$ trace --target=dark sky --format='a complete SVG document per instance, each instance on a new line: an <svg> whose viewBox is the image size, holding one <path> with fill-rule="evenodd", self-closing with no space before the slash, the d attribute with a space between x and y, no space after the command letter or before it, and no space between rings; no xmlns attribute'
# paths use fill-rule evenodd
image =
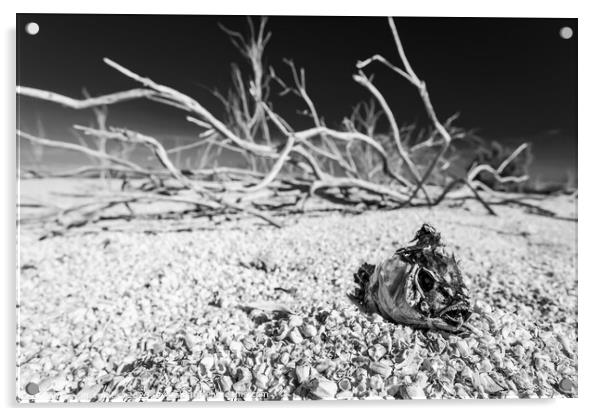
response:
<svg viewBox="0 0 602 416"><path fill-rule="evenodd" d="M418 75L427 82L433 103L442 120L460 110L459 126L479 129L482 136L512 144L525 140L533 142L537 174L560 179L568 169L575 170L577 161L577 19L423 18L395 18L408 57ZM52 15L19 14L17 18L18 84L80 97L84 86L94 95L137 87L135 83L102 63L105 56L145 76L188 93L219 116L223 111L218 102L200 84L226 92L230 82L230 62L244 64L238 52L218 27L218 21L232 29L246 30L246 18L236 16ZM386 17L311 17L279 16L270 18L268 28L273 34L266 52L266 60L284 79L290 76L281 58L290 58L306 69L309 93L328 124L336 127L355 103L369 98L368 92L351 80L356 61L378 53L399 64ZM196 129L184 120L184 114L156 103L138 101L112 106L108 124L138 129L166 141L193 140ZM24 97L19 103L21 129L37 133L40 119L45 134L53 138L73 140L69 127L75 122L87 124L93 119L90 111L77 112ZM375 83L386 97L400 122L424 120L424 111L415 88L386 69L376 65L367 71L375 74ZM291 115L303 105L292 96L274 100L277 109L282 115ZM25 23L38 22L41 30L35 37L24 33ZM575 32L571 39L562 39L558 32L567 25ZM288 116L296 128L309 127L304 118Z"/></svg>

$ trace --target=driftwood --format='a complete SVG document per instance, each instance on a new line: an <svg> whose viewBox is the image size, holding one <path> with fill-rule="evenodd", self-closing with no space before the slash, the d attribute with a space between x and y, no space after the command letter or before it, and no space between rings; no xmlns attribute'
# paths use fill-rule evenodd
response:
<svg viewBox="0 0 602 416"><path fill-rule="evenodd" d="M522 145L496 168L483 164L472 168L463 177L447 176L451 180L433 200L425 188L437 165L443 173L453 161L447 154L455 137L449 129L457 114L441 123L433 107L425 82L416 75L405 53L393 19L389 18L389 24L402 66L398 67L378 54L357 63L353 80L365 88L376 101L356 108L340 129L327 127L310 95L303 67L298 69L292 61L284 60L291 72L292 82L290 86L272 68L265 70L262 54L271 36L266 30L266 19L261 19L258 30L249 19L251 37L246 39L241 33L222 27L253 70L248 80L238 67L232 67L234 90L227 96L214 92L227 108L226 120L222 120L192 97L137 73L108 58L103 59L105 64L141 85L142 87L95 97L74 98L46 90L22 86L16 87L19 95L52 102L74 109L94 109L99 128L75 126L76 131L101 142L96 149L68 142L52 140L18 130L17 135L36 144L80 152L103 163L46 175L56 177L114 174L123 179L122 191L117 194L95 196L91 202L52 212L43 219L53 217L60 223L73 212L83 214L77 223L63 224L67 228L97 220L101 211L119 204L126 206L132 216L136 216L128 204L140 201L169 201L192 205L199 215L238 215L253 216L275 226L283 225L275 217L292 212L302 212L308 198L319 198L360 211L371 207L396 208L414 204L433 206L442 202L450 191L458 186L465 186L491 215L496 213L482 195L484 185L477 180L480 173L489 171L499 182L521 182L527 177L504 176L505 169L527 145ZM106 106L134 99L148 99L186 112L186 120L201 129L195 142L166 149L159 140L144 133L106 125ZM429 137L409 147L402 138L400 127L384 96L364 72L371 63L379 63L392 70L417 88L433 129ZM314 126L298 131L275 111L270 101L270 86L275 83L282 89L281 95L291 93L300 98ZM153 152L162 169L146 169L124 157L108 154L104 143L110 139L128 146L145 146ZM220 154L224 148L244 156L247 167L220 167ZM184 151L199 151L200 157L198 168L184 169L175 162ZM426 166L417 166L412 155L418 151L433 151L434 156ZM387 119L390 135L377 135L376 123L382 114ZM44 177L41 172L21 172L22 176ZM385 148L393 145L394 154ZM206 167L210 161L215 165L211 168ZM372 179L378 174L380 181Z"/></svg>

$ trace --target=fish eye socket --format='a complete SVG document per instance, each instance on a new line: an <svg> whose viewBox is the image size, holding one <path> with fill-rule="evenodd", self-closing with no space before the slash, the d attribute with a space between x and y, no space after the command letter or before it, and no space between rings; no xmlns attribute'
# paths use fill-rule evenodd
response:
<svg viewBox="0 0 602 416"><path fill-rule="evenodd" d="M454 295L454 291L452 287L445 284L445 282L442 283L444 284L440 284L437 289L442 294L446 296L452 296Z"/></svg>
<svg viewBox="0 0 602 416"><path fill-rule="evenodd" d="M417 280L418 284L423 292L429 292L434 288L435 284L435 279L431 272L423 268L421 268L418 272Z"/></svg>

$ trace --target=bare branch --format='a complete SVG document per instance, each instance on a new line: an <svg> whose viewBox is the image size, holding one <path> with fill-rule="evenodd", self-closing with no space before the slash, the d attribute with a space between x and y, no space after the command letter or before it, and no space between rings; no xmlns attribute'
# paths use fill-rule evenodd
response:
<svg viewBox="0 0 602 416"><path fill-rule="evenodd" d="M472 168L468 174L467 177L468 182L472 183L477 178L480 173L485 171L491 173L499 183L516 182L522 182L529 179L527 174L519 177L511 176L503 177L501 176L506 167L523 151L528 147L528 143L523 143L516 149L501 163L497 169L485 164L478 165Z"/></svg>
<svg viewBox="0 0 602 416"><path fill-rule="evenodd" d="M328 188L354 187L371 192L372 193L383 196L388 197L394 201L401 204L407 202L407 196L392 190L390 188L359 179L355 178L341 178L329 177L322 180L315 181L311 186L312 193L319 189Z"/></svg>
<svg viewBox="0 0 602 416"><path fill-rule="evenodd" d="M198 119L191 116L187 116L186 119L186 120L195 124L206 129L212 129L212 126L209 124L203 121Z"/></svg>
<svg viewBox="0 0 602 416"><path fill-rule="evenodd" d="M498 174L502 174L506 167L522 152L528 147L528 143L523 143L516 149L501 163L497 169Z"/></svg>
<svg viewBox="0 0 602 416"><path fill-rule="evenodd" d="M188 110L200 116L218 132L235 143L240 147L255 153L262 154L274 154L272 147L257 144L243 140L237 136L194 99L172 88L156 83L149 78L145 78L107 58L104 58L104 62L108 65L127 76L156 91L166 98L170 99L175 102L188 108Z"/></svg>
<svg viewBox="0 0 602 416"><path fill-rule="evenodd" d="M428 179L440 159L448 149L452 139L447 130L439 121L432 105L426 86L425 82L419 79L413 70L406 56L397 31L393 18L389 17L388 20L399 55L404 65L405 71L401 70L397 71L393 65L387 65L385 59L377 60L393 69L398 73L403 72L406 79L410 78L410 82L417 87L428 115L435 128L443 138L443 144L439 152L432 161L420 180L416 188L410 197L407 203L409 204L415 196L419 189L421 189ZM359 63L362 67L373 61L367 60Z"/></svg>
<svg viewBox="0 0 602 416"><path fill-rule="evenodd" d="M295 143L295 137L292 133L288 138L285 146L282 152L278 158L270 171L265 177L262 181L255 185L243 190L248 193L257 191L265 187L276 178L285 162Z"/></svg>
<svg viewBox="0 0 602 416"><path fill-rule="evenodd" d="M98 128L75 126L79 130L98 139L99 147L96 151L84 145L48 140L18 131L19 136L41 146L50 146L76 151L111 163L100 167L85 166L77 170L61 172L53 176L92 175L100 171L117 172L124 178L121 194L87 195L94 199L86 204L60 209L62 216L72 214L63 225L67 228L98 221L112 214L100 215L101 211L121 203L127 208L126 217L144 215L139 212L134 213L127 203L145 200L157 200L193 204L203 216L249 214L280 227L280 222L271 216L305 211L305 201L313 195L338 204L355 206L354 213L374 206L390 208L401 207L417 199L420 204L437 205L459 184L462 191L470 190L489 213L494 214L490 201L480 197L486 186L477 179L480 173L489 172L500 182L516 182L525 180L527 176L504 176L511 164L527 145L521 145L495 169L488 165L474 166L460 180L445 170L457 162L453 158L459 156L451 142L462 137L463 130L450 126L456 114L441 124L432 105L425 83L416 75L407 58L392 18L388 20L401 64L397 66L379 54L357 63L358 73L352 78L368 90L373 98L355 107L339 131L328 127L309 94L305 70L286 60L291 70L292 85L288 86L263 60L265 47L271 35L266 28L267 19L263 16L259 21L249 18L249 30L242 33L220 26L250 65L251 72L232 65L232 89L225 95L213 92L226 108L226 117L219 119L197 100L175 89L142 76L107 58L103 62L140 84L141 88L95 97L76 99L52 92L26 87L17 87L18 94L53 102L75 109L91 108L97 117ZM158 139L130 130L106 128L106 105L136 98L144 98L185 111L187 121L201 128L199 136L194 142L182 145L178 140L168 151ZM385 98L363 70L373 63L382 64L417 88L432 127L418 130L414 125L400 127ZM310 116L314 127L298 131L274 110L269 98L272 82L301 98L305 114ZM104 145L105 140L115 140L131 149L138 143L150 148L163 168L147 170L128 160L129 155L124 152L118 157L109 155ZM454 179L432 203L425 188L429 178L440 179L439 173ZM244 169L221 166L223 149L241 154L250 167ZM435 156L421 173L412 159L412 150L431 148ZM377 133L378 118L385 114L392 133L388 135ZM197 159L194 163L189 156L180 164L181 152L192 149ZM400 164L400 169L390 167L393 160ZM273 130L277 134L275 142L271 139ZM30 203L31 208L44 204ZM31 175L44 176L30 170Z"/></svg>
<svg viewBox="0 0 602 416"><path fill-rule="evenodd" d="M140 98L149 98L157 93L148 89L134 89L126 91L114 93L97 97L91 97L83 99L76 99L52 92L35 88L21 86L17 86L17 94L57 103L73 109L83 109L97 107Z"/></svg>
<svg viewBox="0 0 602 416"><path fill-rule="evenodd" d="M144 169L132 162L98 151L76 144L36 137L28 133L18 130L17 131L17 135L32 142L51 147L55 147L79 152L100 159L104 159L129 168L137 172L149 175L152 173L145 169Z"/></svg>
<svg viewBox="0 0 602 416"><path fill-rule="evenodd" d="M381 145L372 138L360 132L343 132L323 127L318 128L313 128L302 131L295 132L296 137L300 140L307 140L316 135L321 133L336 139L349 142L353 140L358 140L365 143L376 150L381 159L385 173L389 175L404 187L409 187L412 185L401 176L395 173L391 168L386 152Z"/></svg>
<svg viewBox="0 0 602 416"><path fill-rule="evenodd" d="M172 175L176 179L183 185L202 196L206 197L227 207L256 216L276 226L281 227L281 224L270 216L253 208L247 207L228 201L221 197L211 192L188 179L181 171L174 166L163 146L155 138L125 129L109 131L101 131L80 126L76 127L88 134L99 135L103 135L108 138L112 138L129 142L136 142L144 144L151 148L159 160L163 165Z"/></svg>
<svg viewBox="0 0 602 416"><path fill-rule="evenodd" d="M407 58L399 37L394 21L393 16L388 18L389 25L393 34L398 53L403 63L406 70L410 77L418 83L421 82L414 72Z"/></svg>
<svg viewBox="0 0 602 416"><path fill-rule="evenodd" d="M206 132L201 135L201 140L191 143L184 145L174 147L167 150L167 153L170 154L180 152L184 150L189 150L203 145L213 141L216 136L215 131L211 130Z"/></svg>
<svg viewBox="0 0 602 416"><path fill-rule="evenodd" d="M366 60L360 61L356 64L356 67L361 70L362 69L369 65L373 62L379 62L383 64L397 73L403 77L408 81L418 87L419 87L419 84L416 84L415 79L406 72L400 68L396 66L391 63L386 59L380 55L376 54Z"/></svg>
<svg viewBox="0 0 602 416"><path fill-rule="evenodd" d="M374 96L380 104L391 126L394 140L399 154L402 159L407 166L413 179L417 184L416 191L413 192L416 193L418 189L421 189L427 200L430 204L430 199L427 192L424 188L417 169L404 148L401 142L401 138L399 132L399 128L391 110L383 96L365 75L360 71L360 75L354 75L353 79L361 85L368 89Z"/></svg>
<svg viewBox="0 0 602 416"><path fill-rule="evenodd" d="M519 177L514 176L510 176L502 177L497 169L495 169L488 165L479 165L470 171L468 178L469 182L471 182L482 172L487 172L491 173L498 182L503 183L514 182L516 183L523 182L529 179L528 175L523 175Z"/></svg>

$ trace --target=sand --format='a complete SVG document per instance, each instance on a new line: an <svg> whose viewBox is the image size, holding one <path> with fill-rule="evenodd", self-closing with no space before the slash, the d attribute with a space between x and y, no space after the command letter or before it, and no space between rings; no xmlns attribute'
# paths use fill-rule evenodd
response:
<svg viewBox="0 0 602 416"><path fill-rule="evenodd" d="M39 227L22 227L19 252L18 400L27 401L245 400L311 398L424 398L576 397L577 393L577 223L535 215L517 207L496 207L499 217L487 215L480 206L468 203L460 207L416 208L351 215L334 212L291 217L283 229L262 225L253 220L227 222L216 227L199 219L184 226L157 220L124 223L109 230L83 229L38 242ZM436 227L459 258L477 311L471 322L483 333L465 337L419 330L383 321L378 315L366 316L347 300L355 271L362 262L376 263L407 242L424 221ZM295 315L260 313L244 306L268 301L290 309ZM547 200L548 205L574 208L575 200ZM166 227L183 231L158 231Z"/></svg>

